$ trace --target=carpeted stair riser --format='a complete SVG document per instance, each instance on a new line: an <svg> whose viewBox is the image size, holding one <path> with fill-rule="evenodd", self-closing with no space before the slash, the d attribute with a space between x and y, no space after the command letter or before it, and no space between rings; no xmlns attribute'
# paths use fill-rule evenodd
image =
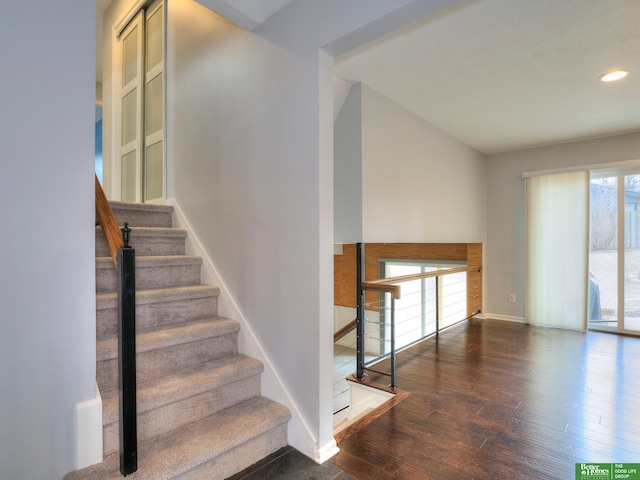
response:
<svg viewBox="0 0 640 480"><path fill-rule="evenodd" d="M176 371L189 366L214 360L223 356L237 353L237 333L233 333L211 338L206 338L197 341L170 346L136 354L136 373L137 381L142 383ZM107 392L118 388L118 359L114 359L98 361L96 374L97 382L101 392Z"/></svg>
<svg viewBox="0 0 640 480"><path fill-rule="evenodd" d="M139 386L138 393L138 422L137 427L138 441L142 441L162 435L260 395L260 375L264 369L260 361L241 355L233 355L215 362L219 365L211 364L183 370L167 377L164 383L157 382ZM118 395L114 390L103 400L104 454L108 455L117 451L119 447Z"/></svg>
<svg viewBox="0 0 640 480"><path fill-rule="evenodd" d="M290 418L290 413L285 407L263 397L258 397L224 410L201 421L149 441L140 443L138 451L138 471L127 476L127 480L165 480L169 479L222 480L240 471L279 449L287 443L287 423ZM106 458L104 462L66 476L64 480L118 480L122 478L119 471L119 454L115 453Z"/></svg>
<svg viewBox="0 0 640 480"><path fill-rule="evenodd" d="M185 255L185 245L186 231L178 229L158 228L143 228L133 227L130 236L129 245L136 250L136 256L151 255ZM96 257L107 257L111 254L108 249L104 235L100 227L96 227Z"/></svg>
<svg viewBox="0 0 640 480"><path fill-rule="evenodd" d="M116 218L118 225L123 226L126 221L131 228L138 227L172 228L172 218L173 208L169 206L145 204L144 205L119 202L109 202Z"/></svg>
<svg viewBox="0 0 640 480"><path fill-rule="evenodd" d="M200 283L200 269L202 261L199 257L184 255L180 256L136 256L136 290L172 287L174 286L193 285ZM111 259L106 257L98 257L96 261L96 293L115 292L117 287L117 277L115 267Z"/></svg>
<svg viewBox="0 0 640 480"><path fill-rule="evenodd" d="M278 450L287 444L287 429L286 422L270 430L252 438L244 444L198 465L181 475L175 476L171 480L225 480L236 473L245 469Z"/></svg>
<svg viewBox="0 0 640 480"><path fill-rule="evenodd" d="M214 317L218 308L218 288L205 285L188 286L164 289L145 290L136 292L136 330L140 331L145 329ZM97 307L97 340L117 335L117 295L114 293L98 294L96 299Z"/></svg>

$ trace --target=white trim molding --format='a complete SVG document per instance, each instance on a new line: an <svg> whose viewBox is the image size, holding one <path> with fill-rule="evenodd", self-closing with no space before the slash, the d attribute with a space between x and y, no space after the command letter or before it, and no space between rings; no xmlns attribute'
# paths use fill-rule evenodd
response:
<svg viewBox="0 0 640 480"><path fill-rule="evenodd" d="M318 448L316 452L314 459L318 464L321 464L337 454L340 451L334 438L332 438L327 444Z"/></svg>
<svg viewBox="0 0 640 480"><path fill-rule="evenodd" d="M122 33L127 26L140 10L145 7L149 0L137 0L131 4L128 9L125 10L122 16L120 16L113 26L115 33L115 37L119 38Z"/></svg>
<svg viewBox="0 0 640 480"><path fill-rule="evenodd" d="M506 321L520 323L528 323L524 317L520 317L504 315L500 314L484 313L482 316L483 319L490 319Z"/></svg>
<svg viewBox="0 0 640 480"><path fill-rule="evenodd" d="M102 412L102 399L96 383L96 389L95 398L76 404L75 410L76 418L76 469L78 470L103 461L103 435Z"/></svg>

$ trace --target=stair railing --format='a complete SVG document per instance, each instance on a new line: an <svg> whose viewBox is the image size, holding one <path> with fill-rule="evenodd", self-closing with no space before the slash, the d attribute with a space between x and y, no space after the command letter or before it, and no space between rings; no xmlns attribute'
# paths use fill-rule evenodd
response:
<svg viewBox="0 0 640 480"><path fill-rule="evenodd" d="M95 205L97 220L104 234L106 240L110 255L117 269L117 259L118 249L124 245L122 234L99 180L96 174L95 179Z"/></svg>
<svg viewBox="0 0 640 480"><path fill-rule="evenodd" d="M434 311L435 319L435 331L431 334L422 333L422 337L408 343L400 342L398 349L402 350L432 336L438 338L441 331L453 327L481 312L477 311L464 313L452 323L446 324L443 329L440 324L440 311L439 304L442 300L440 296L439 282L444 276L472 272L481 272L481 266L465 266L402 276L364 281L364 244L358 243L356 249L356 283L357 287L356 349L356 379L365 380L365 369L391 378L390 388L397 389L396 380L396 300L401 300L401 283L430 278L435 279L434 295L435 307ZM369 361L365 361L365 334L366 310L374 305L366 302L365 291L372 291L380 293L382 298L388 298L383 302L373 302L382 304L377 308L387 317L385 321L380 320L378 327L382 330L388 328L388 352L384 353ZM390 361L389 372L377 370L371 367L387 357ZM468 307L468 291L466 292L465 311ZM346 327L339 332L344 332Z"/></svg>
<svg viewBox="0 0 640 480"><path fill-rule="evenodd" d="M96 211L99 225L104 233L109 251L117 271L118 323L119 418L120 436L120 472L124 476L137 471L137 431L136 366L135 311L135 250L129 246L129 241L131 229L124 222L124 228L120 229L100 183L96 175L95 181Z"/></svg>

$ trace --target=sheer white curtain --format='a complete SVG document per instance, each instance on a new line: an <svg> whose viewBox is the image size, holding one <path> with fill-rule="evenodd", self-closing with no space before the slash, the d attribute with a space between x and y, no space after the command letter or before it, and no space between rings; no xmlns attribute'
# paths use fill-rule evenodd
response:
<svg viewBox="0 0 640 480"><path fill-rule="evenodd" d="M526 178L526 213L527 281L526 314L528 323L580 330L586 330L589 221L589 172L582 171L530 177Z"/></svg>

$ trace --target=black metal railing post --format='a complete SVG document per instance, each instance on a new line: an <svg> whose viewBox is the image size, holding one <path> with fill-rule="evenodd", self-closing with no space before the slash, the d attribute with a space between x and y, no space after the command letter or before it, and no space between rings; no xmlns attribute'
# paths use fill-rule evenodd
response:
<svg viewBox="0 0 640 480"><path fill-rule="evenodd" d="M392 294L391 297L390 330L390 372L391 382L390 387L394 389L397 388L396 381L396 361L395 338L395 300Z"/></svg>
<svg viewBox="0 0 640 480"><path fill-rule="evenodd" d="M439 340L439 332L440 300L439 279L438 275L434 277L435 283L435 323L436 329L435 338Z"/></svg>
<svg viewBox="0 0 640 480"><path fill-rule="evenodd" d="M136 363L135 312L135 250L128 245L131 230L126 222L122 230L124 246L118 249L118 324L119 338L118 345L119 355L118 359L119 373L119 416L120 438L120 473L125 476L137 471L137 419L136 396Z"/></svg>
<svg viewBox="0 0 640 480"><path fill-rule="evenodd" d="M365 295L362 286L365 271L364 264L364 243L356 243L356 286L357 296L356 303L357 307L356 324L356 378L360 380L364 379L365 347Z"/></svg>

